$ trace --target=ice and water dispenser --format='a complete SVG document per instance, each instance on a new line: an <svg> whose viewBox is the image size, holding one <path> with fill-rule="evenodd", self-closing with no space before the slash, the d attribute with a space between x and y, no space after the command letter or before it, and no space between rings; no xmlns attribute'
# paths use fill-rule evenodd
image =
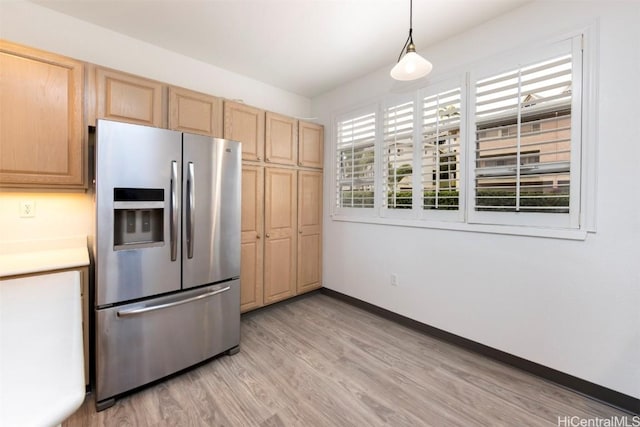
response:
<svg viewBox="0 0 640 427"><path fill-rule="evenodd" d="M164 244L163 226L164 220L164 189L120 188L114 188L114 250L159 246Z"/></svg>

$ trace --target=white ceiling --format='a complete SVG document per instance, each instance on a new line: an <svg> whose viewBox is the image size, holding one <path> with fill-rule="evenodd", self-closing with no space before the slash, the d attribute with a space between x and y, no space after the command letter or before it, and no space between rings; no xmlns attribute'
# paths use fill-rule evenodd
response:
<svg viewBox="0 0 640 427"><path fill-rule="evenodd" d="M397 58L408 34L409 20L409 0L31 0L37 4L147 42L310 98L385 66L391 67ZM433 44L522 5L529 0L414 0L413 9L414 41L419 52Z"/></svg>

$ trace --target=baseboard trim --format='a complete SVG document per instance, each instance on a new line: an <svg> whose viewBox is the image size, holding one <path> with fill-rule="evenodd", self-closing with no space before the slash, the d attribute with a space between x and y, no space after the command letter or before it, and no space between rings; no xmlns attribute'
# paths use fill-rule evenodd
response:
<svg viewBox="0 0 640 427"><path fill-rule="evenodd" d="M241 318L248 318L254 314L259 313L270 310L274 308L283 306L302 299L307 298L315 294L320 293L322 288L320 288L304 293L272 303L241 313Z"/></svg>
<svg viewBox="0 0 640 427"><path fill-rule="evenodd" d="M632 414L640 414L640 399L636 398L542 365L448 332L420 322L342 293L322 287L321 293L339 300L425 334L455 345L517 368L567 388L591 398Z"/></svg>

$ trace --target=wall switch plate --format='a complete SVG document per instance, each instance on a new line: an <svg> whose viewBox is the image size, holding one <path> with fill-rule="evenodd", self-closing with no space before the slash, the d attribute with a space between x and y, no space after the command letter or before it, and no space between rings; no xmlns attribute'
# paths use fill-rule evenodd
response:
<svg viewBox="0 0 640 427"><path fill-rule="evenodd" d="M32 200L22 200L19 204L20 217L23 218L30 218L35 217L35 202Z"/></svg>

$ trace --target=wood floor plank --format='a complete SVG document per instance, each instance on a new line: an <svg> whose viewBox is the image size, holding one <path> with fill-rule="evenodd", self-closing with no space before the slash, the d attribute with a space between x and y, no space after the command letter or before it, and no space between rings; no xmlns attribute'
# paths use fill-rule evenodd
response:
<svg viewBox="0 0 640 427"><path fill-rule="evenodd" d="M610 408L590 399L585 399L577 394L558 386L538 388L541 381L545 381L517 369L512 369L503 364L462 349L392 322L380 321L380 317L361 310L363 319L376 324L377 335L390 345L416 351L419 358L427 360L448 371L454 370L456 365L464 365L466 374L472 375L477 372L483 372L493 383L498 376L501 380L496 383L505 385L507 391L515 392L519 390L528 396L543 396L547 403L563 408L560 402L566 403L565 409L571 409L570 413L583 417L606 417ZM343 322L356 330L366 327L366 323L359 323L348 317L343 317L354 310L339 310L339 318L335 318L335 313L330 311L332 319ZM329 298L332 304L353 308L343 302ZM313 304L313 300L308 303Z"/></svg>
<svg viewBox="0 0 640 427"><path fill-rule="evenodd" d="M113 407L96 414L92 396L88 397L80 409L62 424L66 427L89 426L257 426L265 427L315 426L492 426L497 425L556 426L559 416L576 416L584 418L621 416L625 413L524 372L400 325L322 294L313 294L303 298L269 307L243 316L241 327L241 352L233 356L222 356L177 376L119 399Z"/></svg>
<svg viewBox="0 0 640 427"><path fill-rule="evenodd" d="M362 337L348 335L349 339L356 349L360 350L360 354L356 356L361 360L366 358L366 365L375 367L376 372L370 374L379 383L384 378L386 373L397 372L410 372L419 376L427 373L431 374L426 383L436 384L439 388L430 390L435 399L448 399L443 406L451 406L457 402L462 404L459 412L467 415L474 424L487 422L492 419L512 425L517 425L527 421L532 425L540 424L541 420L534 424L535 416L528 419L517 416L517 412L507 411L503 414L499 409L494 415L489 411L496 407L506 404L490 394L464 393L473 387L455 378L445 378L442 372L437 373L422 361L418 359L404 347L386 345L384 341L372 340L372 338L379 338L367 335ZM342 327L338 327L332 332L339 334ZM388 381L384 388L394 387ZM402 389L397 389L394 393L402 393ZM478 407L484 410L478 411Z"/></svg>

